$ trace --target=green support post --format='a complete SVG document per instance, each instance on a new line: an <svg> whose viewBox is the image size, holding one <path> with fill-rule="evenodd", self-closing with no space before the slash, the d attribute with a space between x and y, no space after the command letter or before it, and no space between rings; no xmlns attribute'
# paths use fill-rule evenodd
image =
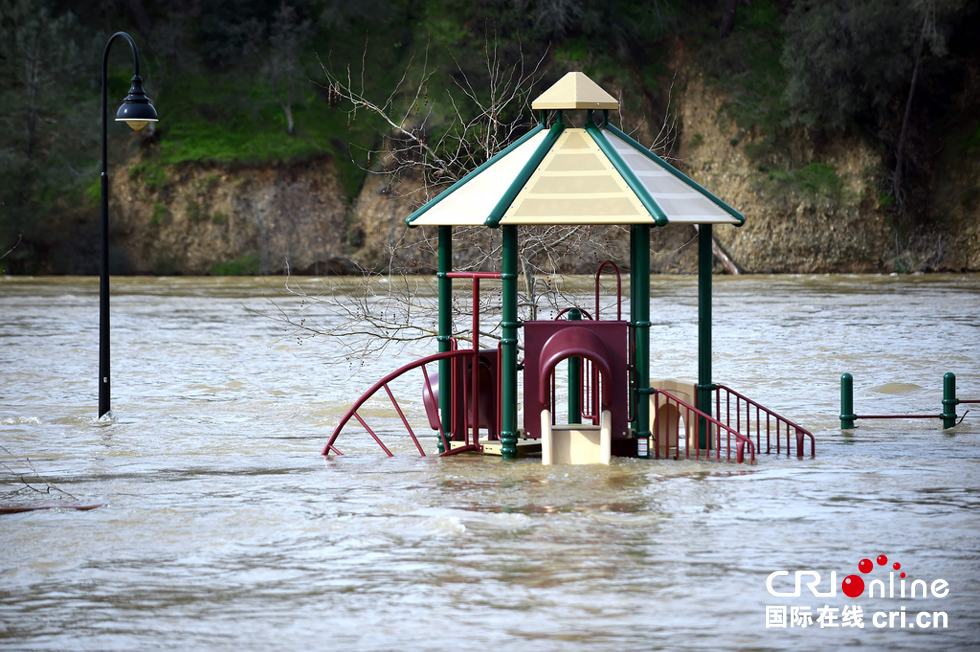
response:
<svg viewBox="0 0 980 652"><path fill-rule="evenodd" d="M447 276L452 270L452 226L438 226L438 270L437 274L438 284L438 348L440 353L450 351L452 330L452 279ZM447 439L451 439L451 360L440 360L438 385L439 393L439 407L442 426ZM441 436L438 440L438 450L440 454L445 452Z"/></svg>
<svg viewBox="0 0 980 652"><path fill-rule="evenodd" d="M634 420L630 422L630 427L635 433L638 429L637 422L635 418L638 401L636 390L635 362L636 304L635 282L633 278L636 267L636 258L635 251L637 225L632 225L630 229L630 261L629 265L630 273L630 350L634 358L630 360L631 370L630 380L632 381L629 399L630 414L634 415Z"/></svg>
<svg viewBox="0 0 980 652"><path fill-rule="evenodd" d="M631 272L631 304L635 303L635 363L637 401L636 408L637 427L635 431L637 440L637 451L640 458L649 458L649 444L651 435L650 424L649 398L651 394L649 373L650 299L650 225L638 225L631 236L635 236L634 251L635 267Z"/></svg>
<svg viewBox="0 0 980 652"><path fill-rule="evenodd" d="M956 405L960 402L956 397L956 382L955 375L948 371L943 378L943 398L942 402L943 408L942 414L943 426L944 429L950 428L956 425Z"/></svg>
<svg viewBox="0 0 980 652"><path fill-rule="evenodd" d="M581 404L581 358L571 357L568 361L568 424L580 424L582 411ZM582 317L580 310L577 308L573 308L568 311L567 321L580 321Z"/></svg>
<svg viewBox="0 0 980 652"><path fill-rule="evenodd" d="M519 324L517 311L518 249L518 241L517 226L502 226L502 247L503 251L502 270L502 342L501 395L501 454L504 459L515 459L517 455L517 331Z"/></svg>
<svg viewBox="0 0 980 652"><path fill-rule="evenodd" d="M845 373L841 375L840 383L841 387L840 392L841 397L840 420L840 425L841 429L854 429L856 416L853 407L853 379L851 373Z"/></svg>
<svg viewBox="0 0 980 652"><path fill-rule="evenodd" d="M712 415L711 393L714 388L712 381L712 276L713 261L712 240L712 224L701 224L698 228L698 267L699 323L698 333L699 367L697 390L697 408L708 415ZM711 450L711 434L708 421L700 419L698 430L699 447L706 450Z"/></svg>

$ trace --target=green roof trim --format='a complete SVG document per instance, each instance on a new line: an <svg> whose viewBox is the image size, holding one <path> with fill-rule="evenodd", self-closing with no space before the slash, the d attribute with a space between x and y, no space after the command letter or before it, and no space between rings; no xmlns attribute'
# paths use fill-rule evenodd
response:
<svg viewBox="0 0 980 652"><path fill-rule="evenodd" d="M619 154L593 122L588 121L585 126L586 130L635 194L654 220L657 227L666 226L669 222L668 217L639 180L633 171L628 167Z"/></svg>
<svg viewBox="0 0 980 652"><path fill-rule="evenodd" d="M702 194L716 205L739 221L736 226L742 226L745 222L745 217L729 205L682 172L646 148L624 132L611 124L606 123L602 126L629 144L635 149L666 169L676 177L695 190Z"/></svg>
<svg viewBox="0 0 980 652"><path fill-rule="evenodd" d="M463 186L496 162L517 148L536 134L545 129L544 124L538 124L517 140L499 152L444 191L421 207L406 218L406 225L410 228L415 228L413 221L451 194Z"/></svg>
<svg viewBox="0 0 980 652"><path fill-rule="evenodd" d="M559 110L559 118L539 145L520 172L502 196L486 220L485 225L491 228L497 228L509 208L532 175L536 170L555 143L564 128Z"/></svg>

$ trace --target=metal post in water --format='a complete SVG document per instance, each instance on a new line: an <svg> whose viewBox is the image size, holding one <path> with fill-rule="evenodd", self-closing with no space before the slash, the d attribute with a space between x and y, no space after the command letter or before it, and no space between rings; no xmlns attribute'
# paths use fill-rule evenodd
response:
<svg viewBox="0 0 980 652"><path fill-rule="evenodd" d="M502 347L501 390L501 454L504 459L515 459L517 455L517 331L519 325L517 307L518 234L516 226L502 226L502 247L503 251L502 270L502 332L501 343Z"/></svg>
<svg viewBox="0 0 980 652"><path fill-rule="evenodd" d="M636 312L637 306L637 301L633 276L636 269L636 257L635 253L636 245L636 233L637 225L630 226L630 261L629 265L630 273L630 340L629 344L631 354L635 357ZM635 365L631 377L631 384L629 400L629 412L635 419L629 423L634 432L639 429L635 420L636 410L638 399L636 392L635 373Z"/></svg>
<svg viewBox="0 0 980 652"><path fill-rule="evenodd" d="M574 357L568 359L568 424L575 424L581 423L581 416L582 412L581 405L581 367L582 363L580 358ZM568 321L577 321L581 320L581 311L577 308L571 308L568 312Z"/></svg>
<svg viewBox="0 0 980 652"><path fill-rule="evenodd" d="M650 410L649 398L651 394L650 383L650 347L650 225L638 225L633 233L635 240L635 269L631 271L631 298L636 296L635 329L635 362L637 403L636 408L637 427L636 434L639 458L649 458L649 443L651 435Z"/></svg>
<svg viewBox="0 0 980 652"><path fill-rule="evenodd" d="M855 427L854 423L856 418L853 408L853 379L851 373L843 373L840 380L841 386L840 395L841 393L840 425L841 429L851 429Z"/></svg>
<svg viewBox="0 0 980 652"><path fill-rule="evenodd" d="M712 381L712 273L713 262L712 239L712 224L699 224L698 229L698 277L699 281L698 288L699 305L698 330L699 371L697 389L697 408L707 415L712 416L711 393L714 388ZM698 418L698 447L709 451L712 447L710 427L707 420Z"/></svg>
<svg viewBox="0 0 980 652"><path fill-rule="evenodd" d="M452 226L438 226L438 269L437 273L438 285L438 333L437 337L439 352L448 352L451 346L452 324L452 279L447 276L452 270ZM443 431L448 439L452 439L451 404L453 387L451 377L452 360L439 360L439 378L438 382L440 419L442 423ZM438 450L440 454L445 452L441 436L438 442Z"/></svg>
<svg viewBox="0 0 980 652"><path fill-rule="evenodd" d="M942 414L943 426L944 429L950 428L956 425L956 405L960 402L956 398L955 375L951 372L947 372L943 378L943 398L942 402L943 408Z"/></svg>

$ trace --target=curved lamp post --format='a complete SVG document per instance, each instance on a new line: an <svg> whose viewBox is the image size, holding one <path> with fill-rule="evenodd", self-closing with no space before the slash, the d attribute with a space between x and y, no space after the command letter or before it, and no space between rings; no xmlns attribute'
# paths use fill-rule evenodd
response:
<svg viewBox="0 0 980 652"><path fill-rule="evenodd" d="M105 48L102 66L102 159L101 182L101 261L100 284L100 347L99 370L99 418L110 410L110 357L109 334L109 300L108 205L107 142L107 61L112 43L119 37L127 41L132 52L134 64L134 75L131 81L131 89L116 114L116 122L125 122L135 130L140 130L150 122L156 122L158 118L156 111L145 94L139 72L139 60L137 48L131 36L124 32L117 32L110 37Z"/></svg>

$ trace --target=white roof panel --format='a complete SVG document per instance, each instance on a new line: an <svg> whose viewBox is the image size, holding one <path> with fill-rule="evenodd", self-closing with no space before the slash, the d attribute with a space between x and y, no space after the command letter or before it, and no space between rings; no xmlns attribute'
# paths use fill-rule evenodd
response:
<svg viewBox="0 0 980 652"><path fill-rule="evenodd" d="M412 221L412 226L438 225L449 226L469 226L484 225L490 213L527 163L536 149L545 138L547 131L543 130L531 137L513 151L491 165L463 185L451 190L450 194Z"/></svg>
<svg viewBox="0 0 980 652"><path fill-rule="evenodd" d="M643 153L611 131L604 129L603 134L650 195L665 213L670 223L691 224L740 224L739 220L716 204L704 194Z"/></svg>

